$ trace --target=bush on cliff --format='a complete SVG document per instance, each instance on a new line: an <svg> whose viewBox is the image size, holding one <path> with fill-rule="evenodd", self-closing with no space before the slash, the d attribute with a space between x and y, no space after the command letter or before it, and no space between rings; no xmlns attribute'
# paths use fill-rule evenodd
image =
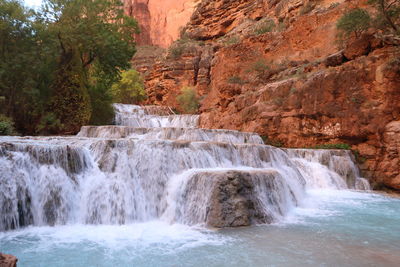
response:
<svg viewBox="0 0 400 267"><path fill-rule="evenodd" d="M392 33L396 35L400 35L400 0L369 0L368 3L372 5L377 11L377 15L374 18L373 23L375 27L384 31L388 33Z"/></svg>
<svg viewBox="0 0 400 267"><path fill-rule="evenodd" d="M360 8L356 8L345 13L339 20L337 24L337 28L339 31L339 39L347 38L354 34L356 38L360 37L362 33L366 31L370 28L374 28L378 33L400 35L400 0L369 0L368 2L376 11L370 13L366 10Z"/></svg>
<svg viewBox="0 0 400 267"><path fill-rule="evenodd" d="M347 38L354 34L356 38L360 37L362 33L366 31L370 26L371 18L368 12L364 9L356 8L346 13L341 17L337 23L337 28L339 31L339 37L343 37Z"/></svg>
<svg viewBox="0 0 400 267"><path fill-rule="evenodd" d="M271 19L267 19L265 20L260 22L258 26L257 24L255 31L253 32L257 35L261 35L265 33L273 31L276 26L275 22Z"/></svg>
<svg viewBox="0 0 400 267"><path fill-rule="evenodd" d="M189 87L186 87L182 88L181 92L177 97L176 99L182 110L187 113L196 113L198 110L200 105L199 103L199 99L197 96L196 92L193 88Z"/></svg>
<svg viewBox="0 0 400 267"><path fill-rule="evenodd" d="M114 101L119 103L130 104L137 104L146 99L147 97L146 93L144 89L144 85L143 80L139 72L133 69L131 69L122 73L120 81L112 85L111 92L113 96Z"/></svg>
<svg viewBox="0 0 400 267"><path fill-rule="evenodd" d="M347 144L341 143L338 143L334 144L323 144L317 145L313 147L311 148L313 149L337 149L350 150L351 148L351 146Z"/></svg>

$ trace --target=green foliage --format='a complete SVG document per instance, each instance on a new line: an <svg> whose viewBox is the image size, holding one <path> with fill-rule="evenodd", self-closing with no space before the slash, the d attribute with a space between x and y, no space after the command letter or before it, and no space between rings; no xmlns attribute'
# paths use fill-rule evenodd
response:
<svg viewBox="0 0 400 267"><path fill-rule="evenodd" d="M263 81L267 80L272 76L270 64L264 59L260 59L256 61L251 65L250 70L252 72L256 72L256 75L258 79Z"/></svg>
<svg viewBox="0 0 400 267"><path fill-rule="evenodd" d="M63 127L62 123L60 121L54 113L50 112L45 114L44 115L40 121L40 122L37 127L37 131L44 134L55 134L59 132L60 132Z"/></svg>
<svg viewBox="0 0 400 267"><path fill-rule="evenodd" d="M269 139L267 136L261 135L261 137L263 140L265 145L268 145L276 147L282 147L285 145L281 142L276 140Z"/></svg>
<svg viewBox="0 0 400 267"><path fill-rule="evenodd" d="M368 159L360 155L359 151L357 150L352 150L352 152L354 156L357 163L361 164L366 163L364 162Z"/></svg>
<svg viewBox="0 0 400 267"><path fill-rule="evenodd" d="M236 36L231 36L233 37L230 37L226 39L224 39L223 44L226 46L230 46L240 43L240 37Z"/></svg>
<svg viewBox="0 0 400 267"><path fill-rule="evenodd" d="M246 82L243 79L238 76L232 76L228 78L228 83L233 84L237 84L242 85Z"/></svg>
<svg viewBox="0 0 400 267"><path fill-rule="evenodd" d="M257 35L261 35L265 33L273 31L276 26L275 22L271 19L267 19L267 20L262 21L256 28L254 32Z"/></svg>
<svg viewBox="0 0 400 267"><path fill-rule="evenodd" d="M89 122L98 123L109 120L112 99L108 90L120 75L120 71L130 67L130 61L135 51L134 34L138 32L138 26L135 20L124 15L121 2L117 0L46 0L39 11L28 10L15 0L0 0L0 95L4 97L1 111L14 119L16 128L23 134L46 133L73 133L79 130L80 126Z"/></svg>
<svg viewBox="0 0 400 267"><path fill-rule="evenodd" d="M287 25L283 20L281 23L280 21L278 25L277 26L277 30L278 32L282 32L286 30L288 26Z"/></svg>
<svg viewBox="0 0 400 267"><path fill-rule="evenodd" d="M184 46L180 44L176 43L178 44L173 44L169 49L169 55L174 59L179 59L182 55L184 51Z"/></svg>
<svg viewBox="0 0 400 267"><path fill-rule="evenodd" d="M309 13L316 7L316 3L312 2L314 1L310 1L305 4L305 5L301 7L300 11L300 15L304 15Z"/></svg>
<svg viewBox="0 0 400 267"><path fill-rule="evenodd" d="M14 127L14 123L11 118L5 116L1 114L0 115L0 135L15 135L16 133Z"/></svg>
<svg viewBox="0 0 400 267"><path fill-rule="evenodd" d="M311 148L314 149L339 149L350 150L351 148L351 146L347 144L339 143L335 144L325 144L317 145Z"/></svg>
<svg viewBox="0 0 400 267"><path fill-rule="evenodd" d="M49 109L62 123L59 131L66 134L73 134L79 131L80 127L88 123L91 115L91 109L90 100L87 88L84 82L83 75L76 70L80 69L74 64L79 64L77 63L69 62L69 59L61 59L61 63L58 70L54 81L52 85L54 94L52 95Z"/></svg>
<svg viewBox="0 0 400 267"><path fill-rule="evenodd" d="M198 110L200 105L199 103L199 99L194 89L190 87L186 87L182 88L181 92L176 98L177 101L183 111L187 113L196 113Z"/></svg>
<svg viewBox="0 0 400 267"><path fill-rule="evenodd" d="M113 84L112 87L111 92L115 102L129 104L137 104L147 98L142 77L141 77L140 73L133 69L121 73L121 80Z"/></svg>
<svg viewBox="0 0 400 267"><path fill-rule="evenodd" d="M395 74L396 75L400 76L400 56L397 56L392 58L385 64L384 68L384 72L391 72ZM398 87L398 90L400 90L400 87Z"/></svg>
<svg viewBox="0 0 400 267"><path fill-rule="evenodd" d="M358 37L365 31L370 27L371 18L369 14L366 10L360 8L356 8L344 14L339 20L336 25L341 35L345 37L349 37L353 32L357 38Z"/></svg>
<svg viewBox="0 0 400 267"><path fill-rule="evenodd" d="M373 24L376 28L380 29L385 32L400 35L400 0L369 0L368 3L372 5L377 11L377 15L374 17Z"/></svg>
<svg viewBox="0 0 400 267"><path fill-rule="evenodd" d="M89 92L91 102L92 112L89 124L94 125L108 125L112 123L114 116L114 110L112 105L113 99L110 89L112 85L117 79L117 77L111 76L106 76L100 69L91 74L90 85L88 92Z"/></svg>

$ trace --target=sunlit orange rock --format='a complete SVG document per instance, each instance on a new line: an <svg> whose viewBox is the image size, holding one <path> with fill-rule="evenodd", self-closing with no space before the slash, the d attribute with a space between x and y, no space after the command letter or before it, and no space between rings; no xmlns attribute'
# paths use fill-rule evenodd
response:
<svg viewBox="0 0 400 267"><path fill-rule="evenodd" d="M163 47L168 47L174 40L178 39L181 29L189 20L199 0L124 0L124 7L126 14L136 18L139 21L141 32L137 37L137 41L139 45L155 45Z"/></svg>

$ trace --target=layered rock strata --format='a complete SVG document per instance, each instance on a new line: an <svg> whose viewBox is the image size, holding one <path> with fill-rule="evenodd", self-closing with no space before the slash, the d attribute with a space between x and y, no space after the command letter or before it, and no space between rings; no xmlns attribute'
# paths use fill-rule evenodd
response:
<svg viewBox="0 0 400 267"><path fill-rule="evenodd" d="M364 175L371 179L377 188L389 188L399 190L398 177L400 169L397 147L395 124L400 120L400 41L394 37L377 35L367 31L360 39L353 39L341 45L336 42L336 22L348 10L355 7L369 8L364 1L309 1L305 0L291 1L282 0L270 1L209 1L203 0L199 5L185 29L186 37L172 45L166 57L147 70L145 80L150 103L170 105L180 110L176 97L184 86L194 87L201 98L200 125L205 128L221 128L255 132L265 137L270 144L277 144L289 147L313 147L320 144L347 143L354 150Z"/></svg>

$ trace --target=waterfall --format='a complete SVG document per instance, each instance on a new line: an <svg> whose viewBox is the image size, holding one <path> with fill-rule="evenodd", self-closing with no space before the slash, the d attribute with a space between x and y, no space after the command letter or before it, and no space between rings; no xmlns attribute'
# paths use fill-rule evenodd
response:
<svg viewBox="0 0 400 267"><path fill-rule="evenodd" d="M152 106L143 108L139 106L133 105L114 104L114 108L116 112L115 122L117 126L118 125L138 127L144 128L167 127L177 127L194 128L198 125L199 115L172 115L172 112L168 109L161 107Z"/></svg>
<svg viewBox="0 0 400 267"><path fill-rule="evenodd" d="M195 115L175 115L167 107L144 107L129 105L115 104L116 116L116 126L84 126L77 136L59 137L0 137L0 231L19 228L30 225L52 225L78 223L87 224L123 224L156 220L193 225L197 224L218 227L247 225L257 223L269 223L281 220L293 208L301 205L308 189L328 188L333 189L369 189L368 182L360 176L349 151L333 150L281 149L265 145L257 134L226 130L209 130L197 128L199 117Z"/></svg>

